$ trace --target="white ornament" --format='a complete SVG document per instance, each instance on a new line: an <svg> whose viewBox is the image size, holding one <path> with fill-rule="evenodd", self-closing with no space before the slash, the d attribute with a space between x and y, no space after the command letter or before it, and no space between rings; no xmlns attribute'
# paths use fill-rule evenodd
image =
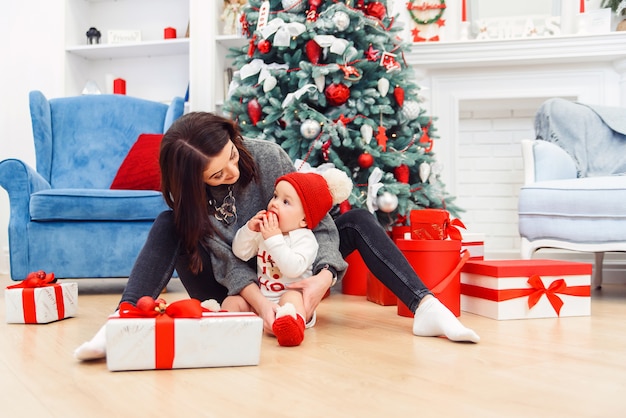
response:
<svg viewBox="0 0 626 418"><path fill-rule="evenodd" d="M383 77L384 78L379 79L378 82L378 90L382 97L384 97L388 94L390 84L388 79Z"/></svg>
<svg viewBox="0 0 626 418"><path fill-rule="evenodd" d="M284 11L291 13L299 13L305 10L305 1L303 0L282 0L282 4Z"/></svg>
<svg viewBox="0 0 626 418"><path fill-rule="evenodd" d="M338 11L333 15L332 20L335 25L336 29L341 32L342 31L344 31L349 27L350 23L350 18L348 14L342 11Z"/></svg>
<svg viewBox="0 0 626 418"><path fill-rule="evenodd" d="M405 101L402 108L402 112L405 117L409 120L413 120L418 118L420 114L420 106L418 102L414 101Z"/></svg>
<svg viewBox="0 0 626 418"><path fill-rule="evenodd" d="M325 77L324 75L320 75L315 77L314 78L314 82L319 92L321 92L324 90L325 84Z"/></svg>
<svg viewBox="0 0 626 418"><path fill-rule="evenodd" d="M257 30L260 30L267 25L268 21L269 21L270 3L269 1L265 0L261 5L259 11L259 13L257 23Z"/></svg>
<svg viewBox="0 0 626 418"><path fill-rule="evenodd" d="M363 140L364 144L369 144L372 138L373 133L373 129L370 125L364 124L366 125L361 126L360 130Z"/></svg>
<svg viewBox="0 0 626 418"><path fill-rule="evenodd" d="M431 168L430 164L426 162L422 162L419 166L419 177L422 182L425 183L428 179L431 172Z"/></svg>
<svg viewBox="0 0 626 418"><path fill-rule="evenodd" d="M321 126L319 122L314 120L308 119L301 124L300 131L303 137L307 139L313 139L317 137L321 130Z"/></svg>
<svg viewBox="0 0 626 418"><path fill-rule="evenodd" d="M272 90L277 84L277 79L273 76L269 76L264 80L263 85L263 91L266 93Z"/></svg>
<svg viewBox="0 0 626 418"><path fill-rule="evenodd" d="M398 204L398 200L397 196L389 192L383 192L377 199L378 210L387 213L393 212L397 208Z"/></svg>

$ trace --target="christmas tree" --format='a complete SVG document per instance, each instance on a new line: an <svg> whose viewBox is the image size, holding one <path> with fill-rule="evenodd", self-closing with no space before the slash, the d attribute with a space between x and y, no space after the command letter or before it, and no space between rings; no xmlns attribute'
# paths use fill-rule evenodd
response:
<svg viewBox="0 0 626 418"><path fill-rule="evenodd" d="M388 16L386 1L290 0L250 0L242 18L244 34L249 40L245 47L231 49L231 56L237 69L223 111L238 122L244 136L268 140L280 144L294 161L297 169L306 164L316 167L329 162L353 178L354 187L350 198L339 207L341 212L357 206L369 209L385 227L405 224L410 210L425 208L445 208L455 216L460 210L453 203L454 198L448 195L440 179L441 168L433 155L433 141L437 138L433 118L424 111L412 70L404 62L403 53L410 45L397 36L403 27L394 16Z"/></svg>

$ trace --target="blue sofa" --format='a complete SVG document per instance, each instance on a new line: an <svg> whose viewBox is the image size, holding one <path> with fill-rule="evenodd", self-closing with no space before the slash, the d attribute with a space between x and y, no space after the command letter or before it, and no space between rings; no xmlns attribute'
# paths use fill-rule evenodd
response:
<svg viewBox="0 0 626 418"><path fill-rule="evenodd" d="M626 252L626 108L587 105L555 98L542 103L535 117L536 140L522 140L522 151L524 163L525 183L519 193L519 231L521 238L521 257L527 259L539 248L554 248L595 253L595 264L593 272L593 283L598 289L602 283L602 268L605 252Z"/></svg>
<svg viewBox="0 0 626 418"><path fill-rule="evenodd" d="M18 159L8 159L0 162L0 186L7 190L10 202L9 239L11 279L22 281L30 271L45 270L60 278L94 278L127 277L156 216L167 208L159 190L111 190L110 186L127 154L142 133L163 134L172 122L183 114L184 102L182 98L174 98L170 105L122 95L89 95L48 100L40 91L32 91L29 97L36 156L36 170Z"/></svg>

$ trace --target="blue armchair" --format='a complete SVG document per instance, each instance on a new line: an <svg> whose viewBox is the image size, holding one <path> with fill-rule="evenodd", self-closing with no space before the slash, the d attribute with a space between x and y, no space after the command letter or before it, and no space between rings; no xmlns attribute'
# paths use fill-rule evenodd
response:
<svg viewBox="0 0 626 418"><path fill-rule="evenodd" d="M123 95L89 95L47 100L40 91L32 91L29 97L36 156L36 170L20 160L8 159L0 162L0 186L7 190L10 202L9 236L11 279L22 281L30 271L43 270L53 272L60 278L94 278L127 277L156 216L167 207L159 190L111 190L110 186L127 154L142 133L161 134L183 113L184 103L182 98L176 98L168 105Z"/></svg>
<svg viewBox="0 0 626 418"><path fill-rule="evenodd" d="M597 288L601 287L604 252L626 252L626 108L586 105L555 98L544 102L537 112L535 119L536 140L522 140L522 153L524 162L525 182L519 193L519 230L521 237L521 257L527 259L539 248L554 248L595 253L595 266L593 272L593 283Z"/></svg>

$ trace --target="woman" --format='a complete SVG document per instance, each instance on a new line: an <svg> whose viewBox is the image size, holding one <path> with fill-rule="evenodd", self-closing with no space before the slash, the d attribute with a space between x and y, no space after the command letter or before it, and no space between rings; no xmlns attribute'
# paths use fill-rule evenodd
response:
<svg viewBox="0 0 626 418"><path fill-rule="evenodd" d="M233 254L231 244L236 231L267 205L273 194L276 179L294 170L293 163L279 145L266 141L242 138L234 122L210 113L193 112L180 117L164 135L160 151L161 185L164 197L171 210L161 213L154 222L146 242L136 261L121 300L134 303L142 296L147 295L156 298L169 282L175 268L189 296L201 300L216 299L219 303L228 295L241 295L254 309L264 321L264 329L270 333L275 319L275 305L262 295L257 282L255 259L245 263ZM355 250L359 251L370 271L408 306L415 314L412 333L419 336L446 336L449 340L479 342L476 332L463 326L451 312L432 295L374 217L366 210L354 209L333 220L327 215L313 231L320 246L313 268L313 276L293 284L288 288L302 291L307 318L311 316L327 291L348 266L343 259ZM92 340L83 344L74 353L81 360L105 357L104 326Z"/></svg>

